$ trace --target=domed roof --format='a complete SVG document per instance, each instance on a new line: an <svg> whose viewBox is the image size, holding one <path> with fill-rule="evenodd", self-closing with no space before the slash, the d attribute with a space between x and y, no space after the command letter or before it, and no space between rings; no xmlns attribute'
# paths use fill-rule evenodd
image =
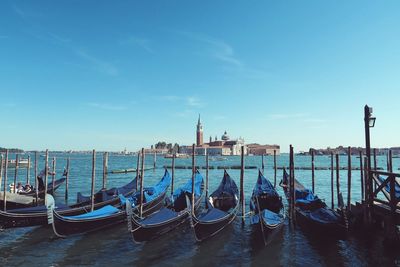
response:
<svg viewBox="0 0 400 267"><path fill-rule="evenodd" d="M221 138L221 140L226 141L228 141L230 139L229 136L229 134L228 136L226 131L225 131Z"/></svg>

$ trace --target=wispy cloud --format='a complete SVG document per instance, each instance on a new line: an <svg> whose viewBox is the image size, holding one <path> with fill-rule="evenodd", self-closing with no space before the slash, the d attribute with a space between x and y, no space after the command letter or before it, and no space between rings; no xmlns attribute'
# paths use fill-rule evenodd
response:
<svg viewBox="0 0 400 267"><path fill-rule="evenodd" d="M12 7L15 13L20 17L24 19L25 19L26 15L26 14L21 8L14 4L13 6L12 4Z"/></svg>
<svg viewBox="0 0 400 267"><path fill-rule="evenodd" d="M185 118L189 117L193 117L195 113L194 112L194 111L190 109L188 109L178 112L173 113L173 116L178 117Z"/></svg>
<svg viewBox="0 0 400 267"><path fill-rule="evenodd" d="M205 106L206 105L199 97L195 96L182 96L170 95L166 95L159 98L163 101L176 102L180 102L183 104L181 105L187 106L191 108L201 108Z"/></svg>
<svg viewBox="0 0 400 267"><path fill-rule="evenodd" d="M83 59L87 61L92 64L93 68L98 71L106 74L112 76L117 76L119 72L117 68L112 64L108 62L102 60L96 57L91 55L85 51L81 49L77 49L79 50L76 50L76 54Z"/></svg>
<svg viewBox="0 0 400 267"><path fill-rule="evenodd" d="M120 43L125 45L128 44L134 45L140 47L146 51L150 53L154 53L154 51L151 46L150 43L151 43L149 39L132 36L129 37L129 38L120 42Z"/></svg>
<svg viewBox="0 0 400 267"><path fill-rule="evenodd" d="M181 97L174 95L164 95L166 96L161 96L161 100L163 100L172 102L177 101L181 99Z"/></svg>
<svg viewBox="0 0 400 267"><path fill-rule="evenodd" d="M193 96L191 96L186 98L186 105L190 106L191 107L203 107L205 105L201 100L200 98Z"/></svg>
<svg viewBox="0 0 400 267"><path fill-rule="evenodd" d="M304 118L308 115L305 113L295 113L289 114L282 113L278 114L271 114L267 115L267 118L272 120L289 119L293 119Z"/></svg>
<svg viewBox="0 0 400 267"><path fill-rule="evenodd" d="M202 34L182 31L178 31L178 33L205 44L209 45L210 52L213 57L227 64L233 65L240 68L243 64L235 55L233 47L224 41L213 37Z"/></svg>
<svg viewBox="0 0 400 267"><path fill-rule="evenodd" d="M227 119L227 117L223 115L216 115L213 117L213 121L214 120L218 121Z"/></svg>
<svg viewBox="0 0 400 267"><path fill-rule="evenodd" d="M127 108L127 106L119 105L117 105L106 103L88 102L90 103L86 103L86 105L90 107L104 110L115 111L119 111L126 110Z"/></svg>

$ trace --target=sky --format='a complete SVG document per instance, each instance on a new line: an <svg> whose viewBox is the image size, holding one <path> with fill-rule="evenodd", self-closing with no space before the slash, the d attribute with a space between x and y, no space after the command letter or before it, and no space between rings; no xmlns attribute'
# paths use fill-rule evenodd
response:
<svg viewBox="0 0 400 267"><path fill-rule="evenodd" d="M290 143L298 151L342 145L364 146L363 106L367 104L373 107L377 125L371 131L372 146L379 147L399 146L400 52L400 1L142 1L0 1L0 147L16 147L28 150L42 149L59 150L135 150L162 141L191 145L195 140L197 117L201 114L205 141L211 135L220 137L226 129L231 138L243 137L247 143L279 144L282 151L288 151Z"/></svg>

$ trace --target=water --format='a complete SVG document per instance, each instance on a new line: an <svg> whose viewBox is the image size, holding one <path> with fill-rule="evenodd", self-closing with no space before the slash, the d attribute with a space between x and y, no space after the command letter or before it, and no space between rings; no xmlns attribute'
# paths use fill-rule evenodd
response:
<svg viewBox="0 0 400 267"><path fill-rule="evenodd" d="M240 218L212 239L196 244L192 230L187 224L153 241L141 244L135 244L128 233L126 223L98 232L62 239L56 238L53 233L51 227L36 227L4 230L0 234L0 266L25 266L29 265L40 266L114 266L120 265L137 266L303 266L307 265L318 266L400 266L400 248L384 248L380 232L364 234L351 234L344 240L327 239L310 235L298 228L292 229L286 224L282 232L265 248L262 239L255 234L247 221L243 227ZM91 178L91 155L83 154L59 154L51 154L57 158L57 171L60 175L66 163L66 157L71 156L71 165L69 191L69 203L74 203L78 190L89 195ZM330 170L315 171L316 178L315 183L316 193L330 205L331 200L330 181ZM136 157L111 155L109 161L109 169L123 169L136 167ZM248 211L248 200L257 177L257 170L245 169L245 192ZM109 174L108 179L108 187L124 185L135 175L130 174ZM352 171L352 202L360 200L360 171ZM154 184L163 176L163 168L145 172L145 184L150 185ZM191 170L176 169L175 188L184 183L191 177ZM223 170L210 170L210 193L218 186L223 174ZM311 188L311 171L296 170L296 178L307 187ZM101 189L102 157L98 153L96 165L97 180L96 189ZM340 182L345 202L347 198L347 170L340 171ZM210 165L240 165L240 157L229 157L226 161L210 162ZM273 159L266 156L266 176L273 182ZM296 166L310 166L310 156L296 156ZM318 156L315 160L316 166L330 166L330 157ZM246 165L261 166L261 157L246 157ZM65 187L63 186L57 190L56 201L63 202ZM288 165L288 155L278 156L278 166ZM157 166L170 165L172 160L157 157ZM239 183L240 170L228 170L229 174ZM191 159L176 159L176 165L191 165ZM19 170L19 181L25 181L26 170ZM378 157L378 166L386 167L385 157ZM146 166L153 166L153 156L146 158ZM347 157L340 157L340 166L347 166ZM396 158L393 163L395 171L400 165L400 160ZM197 157L197 165L205 165L203 157ZM353 166L359 166L359 158L352 157ZM8 179L9 183L14 177L14 171L10 170ZM278 170L277 179L278 185L283 173ZM40 158L39 168L44 168L44 159ZM283 195L282 189L278 186L279 193ZM31 175L33 181L33 169Z"/></svg>

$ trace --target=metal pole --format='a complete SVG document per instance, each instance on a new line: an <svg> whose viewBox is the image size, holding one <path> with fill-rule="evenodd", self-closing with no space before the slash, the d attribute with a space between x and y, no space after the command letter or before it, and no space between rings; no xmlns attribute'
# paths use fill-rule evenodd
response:
<svg viewBox="0 0 400 267"><path fill-rule="evenodd" d="M68 188L69 182L70 166L70 159L68 156L67 161L67 165L66 170L67 168L66 179L65 195L65 198L67 201L68 197Z"/></svg>
<svg viewBox="0 0 400 267"><path fill-rule="evenodd" d="M8 167L8 156L9 152L7 148L5 158L4 176L3 200L3 210L6 211L6 205L7 199L6 201L7 187L7 179L8 173L7 175Z"/></svg>
<svg viewBox="0 0 400 267"><path fill-rule="evenodd" d="M274 150L274 188L276 188L276 184L277 172L277 167L276 154L276 150Z"/></svg>
<svg viewBox="0 0 400 267"><path fill-rule="evenodd" d="M331 153L331 206L333 210L334 208L334 155L332 151Z"/></svg>
<svg viewBox="0 0 400 267"><path fill-rule="evenodd" d="M311 150L311 161L312 165L311 163L312 175L312 192L315 193L315 172L314 157L314 150Z"/></svg>
<svg viewBox="0 0 400 267"><path fill-rule="evenodd" d="M352 174L351 155L351 148L349 145L348 150L348 190L347 195L348 193L347 204L347 210L350 210L351 206L351 182Z"/></svg>
<svg viewBox="0 0 400 267"><path fill-rule="evenodd" d="M143 215L143 209L144 191L143 185L144 179L144 167L145 155L144 148L142 148L141 155L141 171L140 188L140 212L139 214L141 218Z"/></svg>
<svg viewBox="0 0 400 267"><path fill-rule="evenodd" d="M93 149L92 154L92 170L91 187L91 211L95 210L94 209L95 197L95 192L94 194L95 188L95 177L96 171L95 173L96 163L96 153L95 149Z"/></svg>

